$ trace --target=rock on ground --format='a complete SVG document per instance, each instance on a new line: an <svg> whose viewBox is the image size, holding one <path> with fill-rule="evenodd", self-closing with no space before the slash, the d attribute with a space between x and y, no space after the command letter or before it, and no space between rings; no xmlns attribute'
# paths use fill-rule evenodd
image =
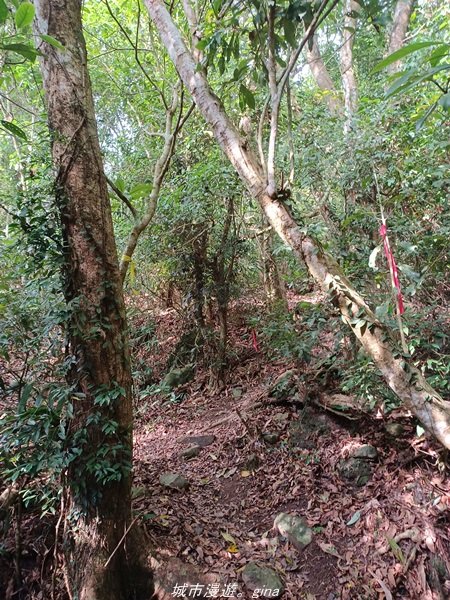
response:
<svg viewBox="0 0 450 600"><path fill-rule="evenodd" d="M202 450L201 446L193 444L194 445L192 445L180 452L180 457L186 459L186 460L197 457L201 451Z"/></svg>
<svg viewBox="0 0 450 600"><path fill-rule="evenodd" d="M304 548L312 541L313 533L311 528L309 528L302 518L295 515L291 515L286 513L281 513L275 518L274 527L282 536L287 537L292 544L300 551Z"/></svg>
<svg viewBox="0 0 450 600"><path fill-rule="evenodd" d="M203 448L212 444L213 444L216 438L214 435L200 435L196 436L194 435L192 436L187 436L181 439L181 443L186 444L199 446Z"/></svg>
<svg viewBox="0 0 450 600"><path fill-rule="evenodd" d="M242 571L242 578L245 585L248 589L256 593L258 589L261 597L266 597L277 598L281 596L284 590L284 586L282 581L276 572L272 569L268 567L260 567L257 563L249 562ZM265 596L262 593L265 592Z"/></svg>
<svg viewBox="0 0 450 600"><path fill-rule="evenodd" d="M161 485L174 489L178 489L180 490L185 489L189 486L189 482L183 475L176 473L169 472L161 473L159 480Z"/></svg>

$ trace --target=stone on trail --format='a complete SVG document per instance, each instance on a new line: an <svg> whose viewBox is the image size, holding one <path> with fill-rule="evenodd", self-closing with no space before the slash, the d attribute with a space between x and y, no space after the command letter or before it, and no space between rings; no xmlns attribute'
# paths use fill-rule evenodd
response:
<svg viewBox="0 0 450 600"><path fill-rule="evenodd" d="M394 437L401 437L405 432L404 427L399 423L394 422L390 422L386 424L385 428L388 434L389 434Z"/></svg>
<svg viewBox="0 0 450 600"><path fill-rule="evenodd" d="M297 391L298 385L298 376L296 370L292 369L281 374L268 389L268 396L274 398L280 402L286 401L290 397L294 396Z"/></svg>
<svg viewBox="0 0 450 600"><path fill-rule="evenodd" d="M197 436L186 436L181 439L181 443L186 444L199 446L203 448L210 445L214 443L216 436L214 435L201 435Z"/></svg>
<svg viewBox="0 0 450 600"><path fill-rule="evenodd" d="M370 445L363 445L351 453L351 457L361 459L375 460L378 456L378 451L374 446Z"/></svg>
<svg viewBox="0 0 450 600"><path fill-rule="evenodd" d="M189 364L182 368L173 369L164 377L163 381L163 385L169 389L172 390L192 380L194 373L194 368L193 364Z"/></svg>
<svg viewBox="0 0 450 600"><path fill-rule="evenodd" d="M180 457L186 459L186 460L194 458L198 456L202 449L201 446L197 445L194 444L185 449L180 453Z"/></svg>
<svg viewBox="0 0 450 600"><path fill-rule="evenodd" d="M284 422L289 420L290 414L291 413L285 412L283 413L276 413L273 418L274 421L279 422Z"/></svg>
<svg viewBox="0 0 450 600"><path fill-rule="evenodd" d="M279 441L279 437L280 437L278 433L268 432L263 432L262 435L264 441L269 444L275 444Z"/></svg>
<svg viewBox="0 0 450 600"><path fill-rule="evenodd" d="M364 445L352 451L349 458L340 462L338 465L338 469L342 477L350 481L354 482L357 486L361 487L367 484L372 475L372 462L378 458L378 451L373 445Z"/></svg>
<svg viewBox="0 0 450 600"><path fill-rule="evenodd" d="M272 569L268 567L261 567L257 564L253 562L249 562L242 571L242 578L245 585L250 591L260 590L261 597L277 598L281 596L284 590L284 586L282 581L276 572ZM266 595L262 596L262 590L264 590Z"/></svg>
<svg viewBox="0 0 450 600"><path fill-rule="evenodd" d="M354 482L359 487L366 485L371 477L372 473L372 469L371 462L364 458L356 458L352 457L342 461L338 465L338 469L342 477L343 477L349 481Z"/></svg>
<svg viewBox="0 0 450 600"><path fill-rule="evenodd" d="M260 464L260 460L257 454L253 453L249 455L244 463L244 467L249 470L252 471L256 469L257 469Z"/></svg>
<svg viewBox="0 0 450 600"><path fill-rule="evenodd" d="M161 485L168 487L172 489L177 489L181 490L189 487L189 482L183 475L176 473L169 472L161 473L159 480Z"/></svg>
<svg viewBox="0 0 450 600"><path fill-rule="evenodd" d="M295 515L291 515L286 513L280 513L275 519L274 524L274 528L284 537L288 538L291 543L299 550L303 549L312 541L313 533L311 527L310 529L302 518Z"/></svg>

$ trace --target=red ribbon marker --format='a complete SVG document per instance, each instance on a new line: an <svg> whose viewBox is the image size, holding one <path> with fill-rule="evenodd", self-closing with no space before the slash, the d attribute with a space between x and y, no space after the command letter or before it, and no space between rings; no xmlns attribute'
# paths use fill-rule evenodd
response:
<svg viewBox="0 0 450 600"><path fill-rule="evenodd" d="M259 352L259 345L257 340L256 333L254 329L252 329L252 343L253 347L256 352Z"/></svg>
<svg viewBox="0 0 450 600"><path fill-rule="evenodd" d="M395 287L397 293L397 297L398 309L400 315L404 314L404 308L403 297L401 292L401 288L399 278L398 270L395 259L391 250L389 240L387 234L387 227L384 221L379 230L379 233L383 240L384 249L385 253L388 263L391 274L393 287Z"/></svg>

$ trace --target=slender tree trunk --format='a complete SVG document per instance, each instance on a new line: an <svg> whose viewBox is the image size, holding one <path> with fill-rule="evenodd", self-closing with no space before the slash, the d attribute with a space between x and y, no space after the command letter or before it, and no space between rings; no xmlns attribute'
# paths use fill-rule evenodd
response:
<svg viewBox="0 0 450 600"><path fill-rule="evenodd" d="M208 240L208 231L205 227L204 222L194 226L193 229L195 236L192 247L193 273L193 281L192 292L194 315L198 330L202 332L205 326L204 308L205 300L205 275L207 258ZM200 228L200 234L196 233Z"/></svg>
<svg viewBox="0 0 450 600"><path fill-rule="evenodd" d="M222 389L225 385L226 359L228 336L228 308L230 292L230 281L232 277L236 255L233 247L229 257L228 265L226 258L227 250L227 246L230 246L230 233L235 234L234 227L234 201L232 197L227 200L227 211L225 219L221 238L221 242L217 252L210 262L211 275L214 283L214 290L217 300L217 306L219 325L219 344L215 364L212 370L212 374L213 388Z"/></svg>
<svg viewBox="0 0 450 600"><path fill-rule="evenodd" d="M141 235L147 228L153 219L157 208L157 204L164 178L170 165L174 150L179 122L173 127L174 118L179 102L179 86L177 85L173 91L172 103L166 109L166 113L164 137L164 143L159 157L155 164L153 171L153 182L152 189L146 203L146 208L143 215L135 219L133 228L129 235L120 264L120 277L123 284L135 250Z"/></svg>
<svg viewBox="0 0 450 600"><path fill-rule="evenodd" d="M261 256L263 268L263 274L264 288L267 301L270 305L278 302L283 304L287 308L286 296L284 286L281 278L276 260L272 250L273 246L273 230L271 227L270 230L262 235L261 244Z"/></svg>
<svg viewBox="0 0 450 600"><path fill-rule="evenodd" d="M330 112L333 115L342 115L343 109L341 102L337 95L336 89L334 84L322 57L318 43L317 36L313 35L311 46L306 51L308 65L319 89L325 93L324 97Z"/></svg>
<svg viewBox="0 0 450 600"><path fill-rule="evenodd" d="M393 18L393 22L390 34L387 53L389 55L402 48L408 30L410 19L413 9L415 0L398 0L395 7ZM399 69L402 61L398 61L389 65L388 70L389 74L395 74Z"/></svg>
<svg viewBox="0 0 450 600"><path fill-rule="evenodd" d="M70 315L68 330L69 354L72 367L69 379L74 389L72 396L74 417L71 421L69 436L76 453L67 473L68 512L66 516L66 568L72 596L81 600L125 600L150 598L153 592L151 577L140 561L139 546L136 542L137 529L133 528L123 537L131 522L132 398L132 386L125 311L106 182L98 139L91 88L86 65L86 52L81 23L81 0L35 0L35 32L42 53L41 68L48 109L48 118L52 141L52 153L56 176L56 199L61 219L65 252L64 263L65 294ZM43 34L50 35L64 45L64 50L40 41Z"/></svg>
<svg viewBox="0 0 450 600"><path fill-rule="evenodd" d="M344 5L343 38L340 55L341 70L342 82L344 94L345 117L344 132L347 134L352 129L354 117L357 109L358 99L356 76L355 78L353 59L353 46L356 29L356 20L355 15L362 9L356 0L345 0Z"/></svg>
<svg viewBox="0 0 450 600"><path fill-rule="evenodd" d="M439 395L425 380L420 371L397 354L390 343L388 331L379 323L371 310L345 277L333 259L322 251L314 241L304 234L282 202L271 197L267 191L267 181L262 166L230 120L219 100L211 90L203 73L196 70L195 63L165 6L158 0L145 0L150 15L170 56L202 115L211 127L219 144L278 234L292 249L297 257L305 262L311 274L322 288L330 293L332 301L339 309L343 318L382 373L387 383L399 397L416 415L430 432L446 447L450 449L450 402L443 400Z"/></svg>

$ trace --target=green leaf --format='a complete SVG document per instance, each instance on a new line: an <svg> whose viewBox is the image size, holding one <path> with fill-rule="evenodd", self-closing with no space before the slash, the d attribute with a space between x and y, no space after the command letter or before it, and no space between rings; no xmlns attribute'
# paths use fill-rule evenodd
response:
<svg viewBox="0 0 450 600"><path fill-rule="evenodd" d="M432 51L428 58L428 61L432 67L436 66L442 59L450 54L450 44L444 43Z"/></svg>
<svg viewBox="0 0 450 600"><path fill-rule="evenodd" d="M0 123L3 128L16 137L18 137L26 141L27 141L27 137L23 130L21 128L14 124L10 122L1 119Z"/></svg>
<svg viewBox="0 0 450 600"><path fill-rule="evenodd" d="M151 520L156 518L157 517L156 513L152 512L148 513L145 513L141 515L141 518L144 520Z"/></svg>
<svg viewBox="0 0 450 600"><path fill-rule="evenodd" d="M249 108L254 109L255 107L255 99L253 94L245 85L241 84L240 87L240 92L239 92L241 97L245 103Z"/></svg>
<svg viewBox="0 0 450 600"><path fill-rule="evenodd" d="M448 92L445 94L439 99L438 104L447 110L450 110L450 92Z"/></svg>
<svg viewBox="0 0 450 600"><path fill-rule="evenodd" d="M234 537L227 532L222 532L222 531L220 532L225 541L235 544L236 544L236 541Z"/></svg>
<svg viewBox="0 0 450 600"><path fill-rule="evenodd" d="M34 6L29 2L23 2L18 8L15 15L15 21L17 28L22 29L30 25L33 20L35 12Z"/></svg>
<svg viewBox="0 0 450 600"><path fill-rule="evenodd" d="M382 70L386 67L410 54L411 54L423 48L441 44L443 42L433 41L426 42L415 42L411 44L407 45L403 47L399 50L391 54L387 57L381 61L372 69L371 74L377 73Z"/></svg>
<svg viewBox="0 0 450 600"><path fill-rule="evenodd" d="M403 553L400 547L396 541L392 538L387 538L390 547L396 559L403 564L405 564L405 558Z"/></svg>
<svg viewBox="0 0 450 600"><path fill-rule="evenodd" d="M0 0L0 24L5 22L8 16L8 12L9 12L6 4L4 0Z"/></svg>
<svg viewBox="0 0 450 600"><path fill-rule="evenodd" d="M63 44L53 37L49 35L47 35L43 34L39 36L43 39L42 40L46 42L55 48L64 50L65 48Z"/></svg>
<svg viewBox="0 0 450 600"><path fill-rule="evenodd" d="M123 193L124 193L125 189L125 182L122 177L119 176L116 180L115 184L118 189Z"/></svg>
<svg viewBox="0 0 450 600"><path fill-rule="evenodd" d="M409 84L406 80L402 85L398 85L399 82L397 82L387 90L386 94L386 98L391 97L396 94L401 93L405 93L413 88L419 84L425 81L431 80L435 74L443 71L450 70L450 64L445 64L428 70L419 76L415 76L411 75L409 79Z"/></svg>
<svg viewBox="0 0 450 600"><path fill-rule="evenodd" d="M288 19L283 19L283 26L285 38L291 47L296 47L296 41L295 37L296 29L294 22Z"/></svg>
<svg viewBox="0 0 450 600"><path fill-rule="evenodd" d="M14 43L12 44L7 44L0 46L1 49L14 52L33 62L35 61L36 57L41 54L40 52L33 47L29 45L21 43Z"/></svg>
<svg viewBox="0 0 450 600"><path fill-rule="evenodd" d="M352 516L348 522L346 524L347 526L351 526L353 525L360 520L361 516L361 515L360 511L356 511Z"/></svg>
<svg viewBox="0 0 450 600"><path fill-rule="evenodd" d="M130 192L130 197L133 199L137 199L149 194L150 193L152 188L152 184L148 183L140 183L133 187Z"/></svg>
<svg viewBox="0 0 450 600"><path fill-rule="evenodd" d="M417 283L420 282L421 278L421 274L413 270L409 265L403 264L398 264L399 269L408 279Z"/></svg>
<svg viewBox="0 0 450 600"><path fill-rule="evenodd" d="M210 41L210 39L208 38L203 38L197 43L196 48L199 50L205 50L207 47Z"/></svg>
<svg viewBox="0 0 450 600"><path fill-rule="evenodd" d="M24 385L18 404L18 411L19 413L23 412L26 408L26 404L31 394L33 388L32 384L28 383Z"/></svg>

